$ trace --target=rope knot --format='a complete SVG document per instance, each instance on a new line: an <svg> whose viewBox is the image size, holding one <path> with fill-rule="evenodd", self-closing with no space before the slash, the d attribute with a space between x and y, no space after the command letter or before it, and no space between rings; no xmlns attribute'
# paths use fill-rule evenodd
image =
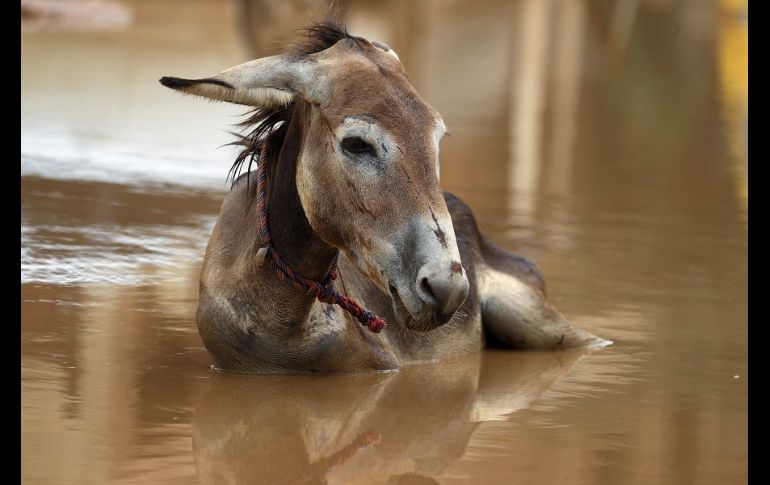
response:
<svg viewBox="0 0 770 485"><path fill-rule="evenodd" d="M371 311L365 310L364 310L358 318L359 322L363 324L367 324L374 316L374 315Z"/></svg>
<svg viewBox="0 0 770 485"><path fill-rule="evenodd" d="M320 289L317 298L324 303L335 304L337 303L338 293L334 285L324 285L322 289Z"/></svg>

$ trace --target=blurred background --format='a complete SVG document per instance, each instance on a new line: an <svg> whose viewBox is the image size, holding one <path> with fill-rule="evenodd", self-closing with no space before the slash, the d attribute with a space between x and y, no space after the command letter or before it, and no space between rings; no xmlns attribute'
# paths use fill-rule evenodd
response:
<svg viewBox="0 0 770 485"><path fill-rule="evenodd" d="M22 478L25 483L234 483L254 481L270 468L269 483L461 483L471 481L503 483L741 483L747 480L748 9L746 0L408 0L336 2L351 33L392 45L421 96L441 113L451 133L441 145L441 183L472 206L482 230L505 248L533 259L542 267L555 307L580 326L617 343L601 352L577 356L488 352L443 365L405 370L400 375L333 380L334 393L323 393L316 381L237 379L212 373L194 324L200 262L227 186L226 174L235 154L228 132L245 108L177 95L156 82L161 76L204 77L251 59L279 53L299 29L324 10L325 1L278 0L27 0L21 2ZM437 423L414 419L426 410L402 403L432 392ZM297 412L275 413L286 406L285 395L302 404ZM440 456L423 456L439 442L452 444ZM356 396L366 396L369 408L348 408ZM282 459L268 450L278 442ZM226 408L231 419L211 411Z"/></svg>

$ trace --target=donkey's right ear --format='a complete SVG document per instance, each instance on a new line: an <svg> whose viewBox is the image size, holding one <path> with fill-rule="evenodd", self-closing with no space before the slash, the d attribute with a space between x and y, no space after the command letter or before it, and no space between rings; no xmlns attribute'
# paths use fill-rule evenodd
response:
<svg viewBox="0 0 770 485"><path fill-rule="evenodd" d="M317 62L305 59L280 55L254 60L231 68L215 76L201 79L185 79L173 77L162 77L159 82L167 87L186 93L205 97L211 99L264 108L270 108L289 105L296 95L316 104L321 101L317 83L312 90L307 88L315 84L310 82L317 67Z"/></svg>

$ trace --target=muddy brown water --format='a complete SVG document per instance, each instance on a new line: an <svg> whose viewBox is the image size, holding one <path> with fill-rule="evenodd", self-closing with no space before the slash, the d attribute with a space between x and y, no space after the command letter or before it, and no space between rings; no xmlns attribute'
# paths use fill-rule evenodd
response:
<svg viewBox="0 0 770 485"><path fill-rule="evenodd" d="M123 27L29 24L22 34L21 466L23 483L489 483L674 484L747 482L747 257L745 13L701 2L551 2L528 1L436 2L349 3L351 32L389 42L399 53L416 87L443 115L452 135L442 142L442 185L465 199L475 211L481 228L505 248L533 258L545 272L551 299L567 318L616 344L593 353L488 351L439 362L407 366L397 373L344 376L238 376L213 373L194 326L199 266L226 186L224 179L232 155L225 130L243 110L179 96L156 84L160 75L205 76L250 58L275 52L273 41L306 21L307 2L185 2L127 2L133 23Z"/></svg>

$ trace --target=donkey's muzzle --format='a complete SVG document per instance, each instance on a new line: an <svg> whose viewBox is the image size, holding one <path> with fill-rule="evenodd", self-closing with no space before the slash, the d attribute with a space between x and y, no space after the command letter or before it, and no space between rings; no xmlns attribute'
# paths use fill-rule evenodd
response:
<svg viewBox="0 0 770 485"><path fill-rule="evenodd" d="M435 268L424 266L418 273L416 284L417 293L424 304L435 316L436 320L440 323L446 323L467 298L469 290L469 283L465 273L459 263L453 263L448 268Z"/></svg>

